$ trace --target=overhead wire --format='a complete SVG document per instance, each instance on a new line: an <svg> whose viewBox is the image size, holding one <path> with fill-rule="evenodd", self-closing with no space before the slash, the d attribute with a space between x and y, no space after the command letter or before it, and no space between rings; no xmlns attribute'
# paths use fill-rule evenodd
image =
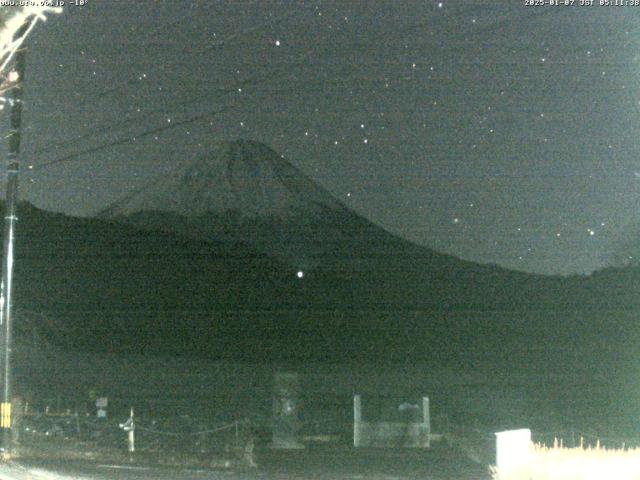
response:
<svg viewBox="0 0 640 480"><path fill-rule="evenodd" d="M170 115L175 112L175 109L193 105L210 98L212 93L209 91L203 94L192 96L185 100L178 103L172 107L167 107L136 113L125 119L105 125L95 126L87 133L78 136L71 139L57 142L34 150L32 154L37 154L66 147L71 146L89 138L94 137L98 134L101 135L113 133L114 129L120 128L152 115ZM253 77L239 82L233 87L217 89L217 93L221 93L224 96L233 93L236 88L240 85L244 86L254 81Z"/></svg>
<svg viewBox="0 0 640 480"><path fill-rule="evenodd" d="M108 143L93 147L46 162L33 166L33 170L71 161L85 155L98 152L105 149L127 144L135 142L138 138L142 138L169 130L181 126L187 125L209 117L226 111L229 107L207 112L184 120L176 122L166 126L157 128L143 132L139 134L116 140Z"/></svg>
<svg viewBox="0 0 640 480"><path fill-rule="evenodd" d="M59 158L33 166L33 170L43 168L80 159L80 157L106 149L134 142L138 139L190 124L217 114L227 111L230 107L223 108L211 111L167 125L138 133L119 139L63 156ZM151 112L145 112L138 116L109 124L102 128L101 135L113 133L113 129L128 125L140 117L156 114L172 114L166 109L159 109ZM54 144L52 148L58 148L78 143L88 138L95 136L95 130L90 133L82 135L73 139ZM251 27L213 45L206 46L202 51L224 45L225 43L243 33L250 33L262 27ZM198 101L206 97L209 93L193 97L185 102L178 103L177 107L182 107ZM266 95L281 95L286 94L288 90L280 89L268 91ZM40 153L51 150L52 145L37 149L34 153ZM500 27L503 22L500 22L484 29L485 32ZM296 12L291 12L278 18L277 22L290 17ZM114 87L100 94L99 98L120 88ZM322 91L326 86L327 78L319 81L323 84L316 91ZM289 94L297 91L297 86L289 87ZM346 84L346 80L342 79L338 81L334 80L329 81L335 84L339 82ZM531 14L527 19L537 17L541 14ZM223 91L226 96L232 91ZM245 84L254 79L244 80Z"/></svg>
<svg viewBox="0 0 640 480"><path fill-rule="evenodd" d="M93 153L109 148L135 142L138 138L143 138L179 127L187 125L224 112L233 107L230 105L223 105L222 107L192 116L185 119L161 126L129 135L125 137L59 157L53 160L37 164L32 166L31 170L35 170L62 163L68 162L88 154ZM276 75L275 71L262 76L256 75L237 84L232 88L236 89L239 84L244 85L265 80ZM111 129L134 121L138 118L133 118L111 124L105 128ZM66 142L60 142L63 144L68 143L72 144L80 141L95 134L78 137ZM44 147L35 151L40 152L49 150L50 147ZM112 133L112 130L106 130L102 133ZM231 93L231 91L224 91L225 95ZM148 115L148 111L142 115ZM186 106L184 103L179 106Z"/></svg>
<svg viewBox="0 0 640 480"><path fill-rule="evenodd" d="M119 121L106 125L100 129L102 134L106 134L113 133L111 129L119 128L132 122L141 117L156 114L164 113L168 115L172 114L166 108L156 110L152 112L141 112L141 114L132 118ZM95 126L93 126L91 132L69 140L37 149L34 153L40 153L65 146L72 145L90 137L95 136ZM212 48L217 48L223 46L231 40L241 35L255 31L263 27L263 24L257 26L242 30L225 39L204 48L203 51ZM92 98L93 101L99 100L121 89L132 82L138 81L134 79L129 79L124 82L116 86L99 93ZM196 118L176 123L167 128L163 128L153 129L152 131L138 134L137 137L144 137L151 134L167 130L173 127L187 124L207 116L207 114ZM211 93L206 91L206 93L192 97L188 100L179 103L176 107L183 107L200 101L208 97ZM236 83L233 88L237 89L238 87L255 81L255 76ZM127 138L103 145L105 149L111 146L115 146L127 143ZM294 15L296 11L292 11L278 17L271 23L281 21ZM66 158L62 158L54 161L46 162L37 166L37 168L64 162ZM231 90L225 89L218 89L225 95L231 93ZM91 153L101 150L102 148L96 149L88 149L84 152ZM178 24L186 18L186 16L170 24ZM137 135L133 135L128 138L133 139ZM85 104L90 100L85 100ZM210 114L217 113L212 111ZM272 75L264 75L267 77Z"/></svg>
<svg viewBox="0 0 640 480"><path fill-rule="evenodd" d="M203 53L213 48L218 48L223 47L231 41L237 38L257 31L265 27L265 25L279 22L292 17L298 12L292 10L274 19L273 22L264 22L256 26L241 29L226 38L203 47L200 52L189 49L188 53L193 56L199 53ZM131 83L136 83L140 81L135 78L128 78L117 85L97 94L91 99L86 99L78 105L82 106L91 100L99 100L111 94L121 90ZM166 28L177 25L187 20L190 16L183 16L177 20L166 25ZM123 48L117 53L123 54L127 51ZM169 65L162 65L171 67L176 62L169 62Z"/></svg>

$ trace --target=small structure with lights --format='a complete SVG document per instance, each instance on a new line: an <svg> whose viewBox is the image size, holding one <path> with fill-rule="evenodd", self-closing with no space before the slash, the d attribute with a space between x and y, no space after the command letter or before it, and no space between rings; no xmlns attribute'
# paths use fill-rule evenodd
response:
<svg viewBox="0 0 640 480"><path fill-rule="evenodd" d="M429 397L422 397L422 405L415 405L404 401L398 408L399 412L412 414L406 416L406 421L369 421L363 420L362 411L362 401L360 395L354 395L354 424L353 439L354 447L391 447L414 448L429 448L431 443L431 428L429 404Z"/></svg>

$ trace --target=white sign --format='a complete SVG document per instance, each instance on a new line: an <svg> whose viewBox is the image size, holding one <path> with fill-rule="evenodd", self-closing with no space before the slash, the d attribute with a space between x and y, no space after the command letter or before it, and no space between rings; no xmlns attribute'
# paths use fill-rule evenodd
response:
<svg viewBox="0 0 640 480"><path fill-rule="evenodd" d="M501 475L508 476L516 470L525 468L529 466L531 441L531 431L527 429L514 430L499 432L495 434L497 438L496 451L496 465Z"/></svg>
<svg viewBox="0 0 640 480"><path fill-rule="evenodd" d="M108 405L108 398L106 397L98 397L96 400L96 407L99 408L106 408Z"/></svg>

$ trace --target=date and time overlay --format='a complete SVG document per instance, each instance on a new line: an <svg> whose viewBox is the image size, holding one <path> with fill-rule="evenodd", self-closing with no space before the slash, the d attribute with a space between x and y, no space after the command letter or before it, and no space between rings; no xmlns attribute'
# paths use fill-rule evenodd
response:
<svg viewBox="0 0 640 480"><path fill-rule="evenodd" d="M572 6L591 7L595 6L614 7L619 6L617 7L631 6L640 7L640 0L523 0L525 6L566 6L570 7Z"/></svg>
<svg viewBox="0 0 640 480"><path fill-rule="evenodd" d="M542 6L591 7L595 6L614 7L640 7L640 0L523 0L523 5L527 7ZM77 6L79 7L86 6L90 0L0 0L0 7L54 7Z"/></svg>
<svg viewBox="0 0 640 480"><path fill-rule="evenodd" d="M71 6L83 7L89 3L89 0L0 0L0 7L46 7L55 8Z"/></svg>

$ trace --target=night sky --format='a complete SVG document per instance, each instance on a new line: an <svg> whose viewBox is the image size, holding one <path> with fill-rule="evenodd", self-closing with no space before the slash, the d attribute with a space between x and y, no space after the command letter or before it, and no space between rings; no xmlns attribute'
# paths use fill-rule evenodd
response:
<svg viewBox="0 0 640 480"><path fill-rule="evenodd" d="M70 6L38 26L28 41L21 196L41 208L87 217L168 169L178 159L203 155L214 142L242 137L261 141L280 153L351 208L385 228L411 240L463 258L526 271L546 273L587 273L634 254L624 246L640 229L640 6L577 6L526 6L524 1L346 1L156 1L89 0L86 7Z"/></svg>

